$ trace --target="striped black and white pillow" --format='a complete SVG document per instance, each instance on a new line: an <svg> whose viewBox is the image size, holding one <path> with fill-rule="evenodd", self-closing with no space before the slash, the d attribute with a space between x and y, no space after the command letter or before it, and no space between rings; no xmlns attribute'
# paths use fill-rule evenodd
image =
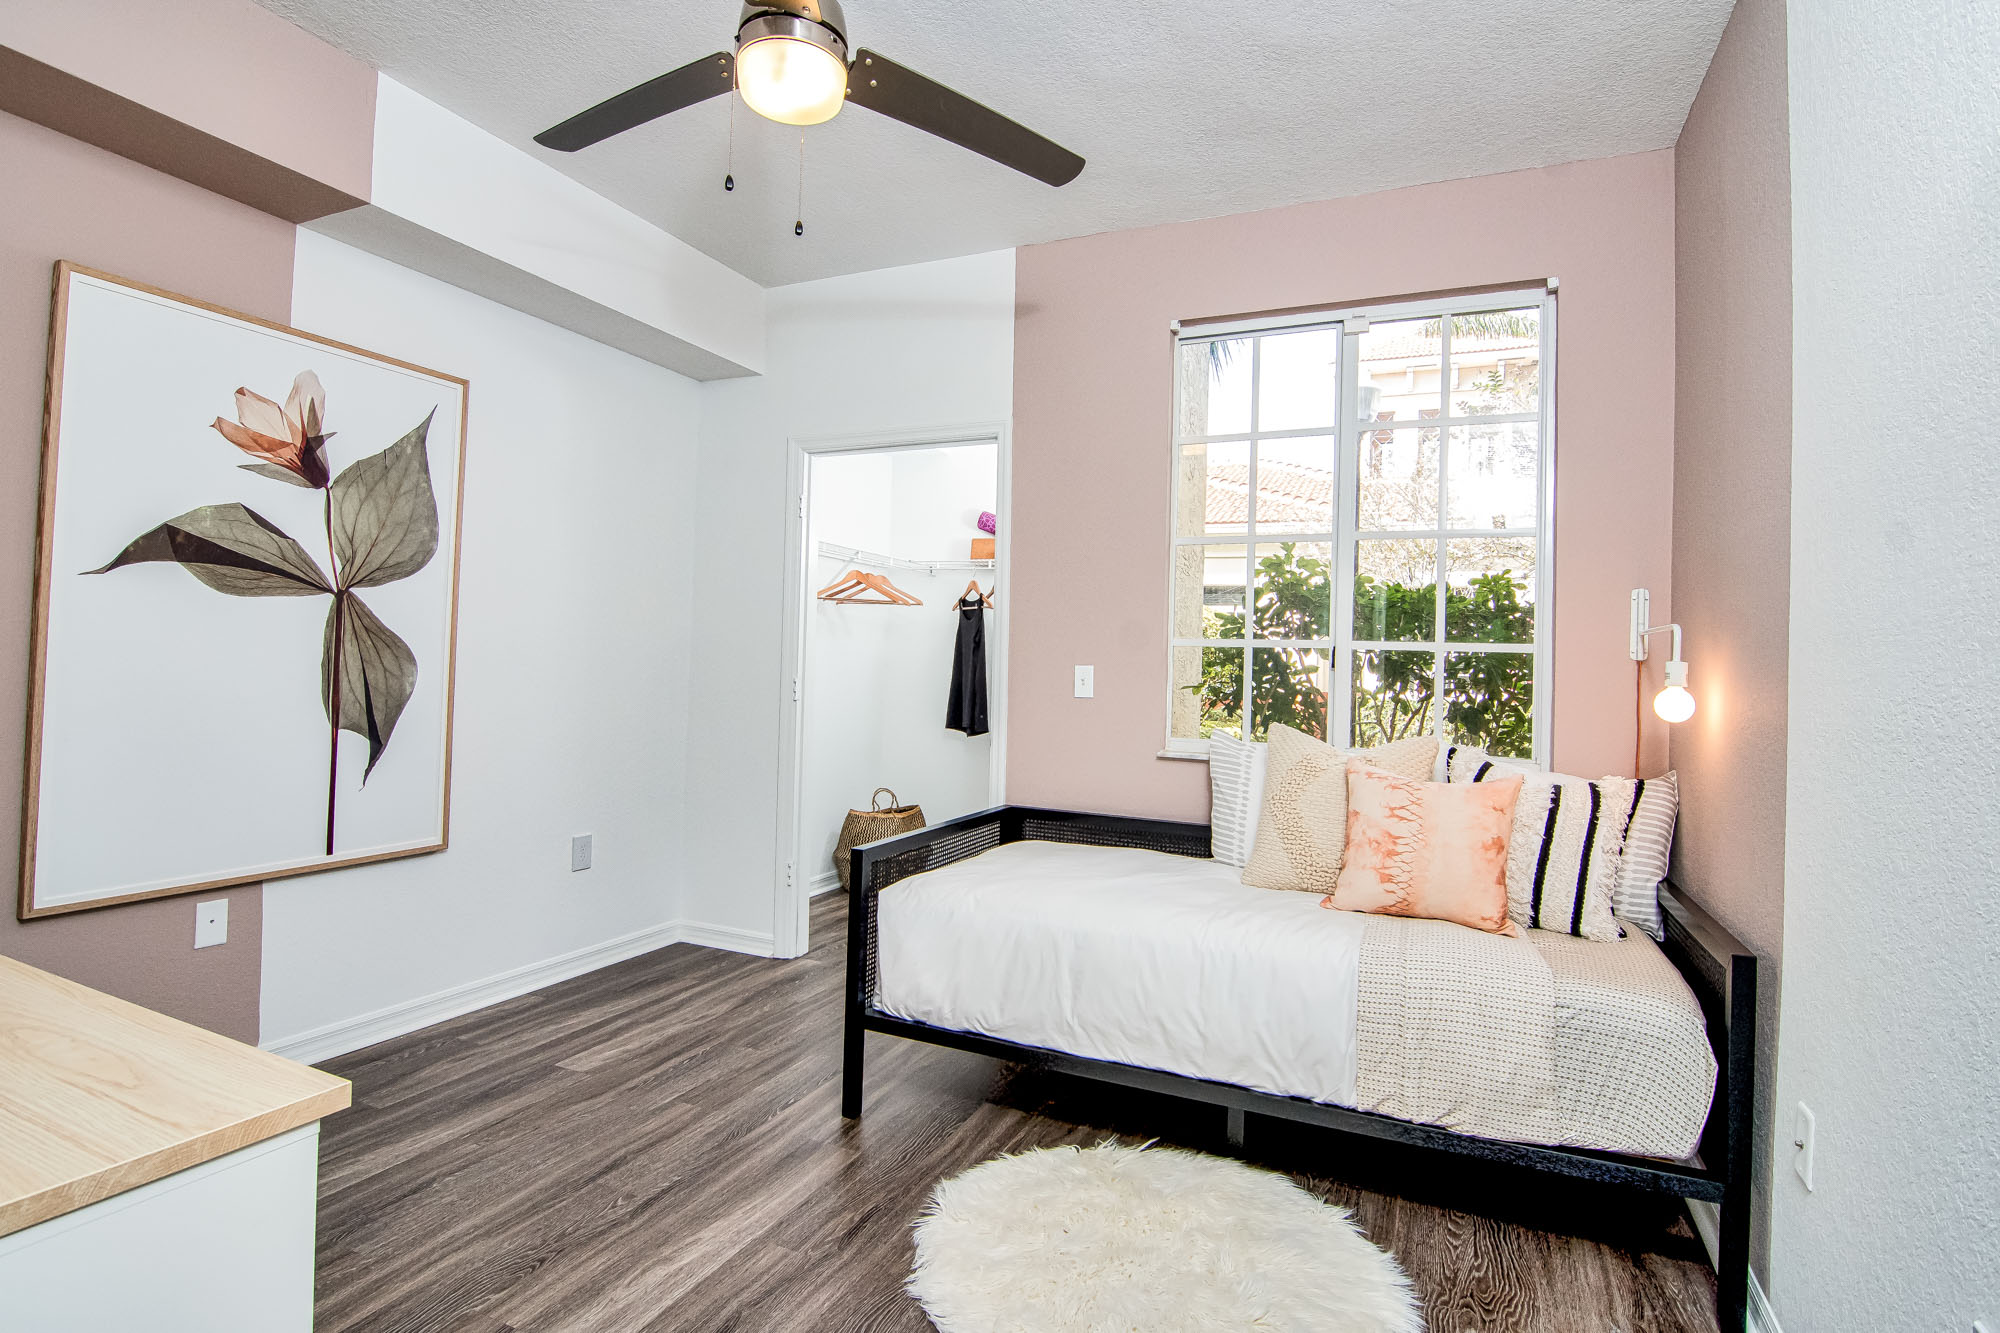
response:
<svg viewBox="0 0 2000 1333"><path fill-rule="evenodd" d="M1619 918L1647 932L1656 940L1663 939L1664 932L1658 899L1659 883L1667 877L1678 804L1677 774L1671 770L1661 777L1637 781L1618 876L1612 895L1614 911Z"/></svg>
<svg viewBox="0 0 2000 1333"><path fill-rule="evenodd" d="M1635 799L1635 782L1614 777L1596 781L1543 772L1515 761L1497 760L1474 748L1457 746L1446 756L1446 777L1453 782L1487 781L1518 775L1524 776L1510 842L1507 874L1510 918L1525 927L1556 931L1596 941L1615 941L1623 935L1612 911L1627 827Z"/></svg>
<svg viewBox="0 0 2000 1333"><path fill-rule="evenodd" d="M1532 778L1545 780L1549 775L1530 762L1493 756L1478 748L1451 744L1444 749L1444 780L1450 782L1478 781L1519 774Z"/></svg>

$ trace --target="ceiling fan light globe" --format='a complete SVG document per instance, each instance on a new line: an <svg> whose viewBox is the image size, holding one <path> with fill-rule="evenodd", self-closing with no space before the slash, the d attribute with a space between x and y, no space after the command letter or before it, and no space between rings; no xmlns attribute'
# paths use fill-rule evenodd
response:
<svg viewBox="0 0 2000 1333"><path fill-rule="evenodd" d="M747 105L758 114L779 123L802 126L820 124L833 118L844 105L848 67L838 54L815 42L794 36L768 36L744 43L736 54L737 87Z"/></svg>

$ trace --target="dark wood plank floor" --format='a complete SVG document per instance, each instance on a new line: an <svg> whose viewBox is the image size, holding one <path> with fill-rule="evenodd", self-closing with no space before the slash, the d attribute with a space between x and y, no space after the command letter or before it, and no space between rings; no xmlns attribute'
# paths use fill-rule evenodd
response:
<svg viewBox="0 0 2000 1333"><path fill-rule="evenodd" d="M317 1329L421 1333L636 1333L640 1330L928 1330L928 1321L899 1288L910 1260L909 1223L937 1181L1000 1152L1114 1137L1224 1151L1220 1110L1020 1070L968 1054L871 1036L866 1118L850 1124L837 1115L844 899L830 894L815 903L812 954L785 963L678 945L328 1063L355 1083L354 1107L323 1124ZM1640 1198L1574 1193L1529 1176L1424 1160L1381 1144L1251 1117L1248 1155L1354 1211L1368 1236L1397 1255L1419 1288L1433 1333L1713 1333L1713 1278L1679 1208Z"/></svg>

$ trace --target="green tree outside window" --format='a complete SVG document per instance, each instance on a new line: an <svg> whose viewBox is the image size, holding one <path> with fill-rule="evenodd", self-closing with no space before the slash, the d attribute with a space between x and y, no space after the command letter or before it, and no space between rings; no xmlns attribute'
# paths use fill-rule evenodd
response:
<svg viewBox="0 0 2000 1333"><path fill-rule="evenodd" d="M1328 695L1318 682L1326 658L1296 641L1330 639L1330 564L1287 543L1257 563L1256 595L1250 609L1259 638L1295 641L1253 645L1250 655L1250 715L1259 734L1276 722L1325 738ZM1371 639L1413 640L1410 649L1358 649L1352 700L1353 745L1372 745L1429 732L1435 705L1431 646L1437 605L1435 583L1411 585L1357 575L1354 602ZM1533 652L1446 652L1443 679L1446 732L1457 740L1506 756L1531 757L1533 742ZM1535 608L1519 599L1526 586L1509 569L1474 577L1466 587L1447 586L1445 601L1446 637L1449 642L1532 644ZM1187 688L1199 694L1204 717L1215 726L1242 725L1245 653L1234 649L1206 650L1202 680ZM1218 612L1214 638L1244 638L1243 612Z"/></svg>

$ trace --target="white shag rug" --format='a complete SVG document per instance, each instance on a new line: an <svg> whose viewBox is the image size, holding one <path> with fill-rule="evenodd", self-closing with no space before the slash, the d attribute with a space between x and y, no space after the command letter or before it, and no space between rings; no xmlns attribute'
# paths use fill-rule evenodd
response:
<svg viewBox="0 0 2000 1333"><path fill-rule="evenodd" d="M1407 1278L1393 1259L1361 1236L1347 1211L1325 1203L1281 1175L1191 1151L1106 1144L1045 1149L990 1160L940 1184L915 1227L916 1261L906 1285L942 1333L1175 1333L1179 1330L1258 1330L1273 1333L1424 1333L1424 1324Z"/></svg>

